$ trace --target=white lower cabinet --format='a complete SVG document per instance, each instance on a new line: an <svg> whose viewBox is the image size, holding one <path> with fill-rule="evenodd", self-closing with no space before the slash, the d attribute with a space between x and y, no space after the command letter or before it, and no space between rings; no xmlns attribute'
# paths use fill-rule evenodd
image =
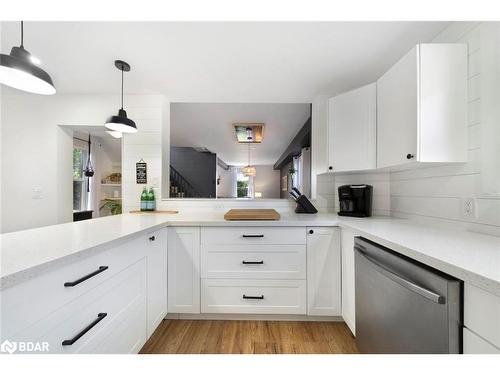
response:
<svg viewBox="0 0 500 375"><path fill-rule="evenodd" d="M341 247L342 269L342 316L352 333L355 335L355 279L354 246L354 238L355 234L352 230L345 228L341 228Z"/></svg>
<svg viewBox="0 0 500 375"><path fill-rule="evenodd" d="M341 316L341 267L340 246L339 229L331 227L308 227L307 232L307 296L308 302L307 315L330 316Z"/></svg>
<svg viewBox="0 0 500 375"><path fill-rule="evenodd" d="M482 338L478 335L465 327L463 329L463 354L500 354L500 348L496 347Z"/></svg>
<svg viewBox="0 0 500 375"><path fill-rule="evenodd" d="M167 229L165 228L150 233L144 238L147 258L147 295L148 335L151 335L161 322L167 313L168 298L167 295Z"/></svg>
<svg viewBox="0 0 500 375"><path fill-rule="evenodd" d="M187 313L200 314L200 227L170 227L168 230L168 313Z"/></svg>
<svg viewBox="0 0 500 375"><path fill-rule="evenodd" d="M491 353L500 352L500 297L492 294L482 289L468 283L464 283L464 353Z"/></svg>
<svg viewBox="0 0 500 375"><path fill-rule="evenodd" d="M0 341L23 342L37 343L42 348L48 347L48 353L137 353L167 313L167 266L166 229L161 229L147 234L142 234L130 239L122 239L99 250L92 250L71 262L39 275L31 279L0 291L0 298L2 302L2 312L0 316Z"/></svg>
<svg viewBox="0 0 500 375"><path fill-rule="evenodd" d="M201 313L211 313L280 314L305 315L307 307L306 272L306 234L305 227L204 227L201 232Z"/></svg>
<svg viewBox="0 0 500 375"><path fill-rule="evenodd" d="M251 280L229 279L202 279L202 302L201 313L239 313L262 314L306 314L306 280L261 280L255 279Z"/></svg>

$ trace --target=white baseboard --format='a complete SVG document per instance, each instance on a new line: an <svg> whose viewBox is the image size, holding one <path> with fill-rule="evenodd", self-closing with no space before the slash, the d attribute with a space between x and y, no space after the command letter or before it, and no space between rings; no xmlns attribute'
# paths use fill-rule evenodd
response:
<svg viewBox="0 0 500 375"><path fill-rule="evenodd" d="M168 313L165 319L178 320L251 320L274 321L324 321L343 322L343 318L340 316L317 316L277 314L210 314L206 313L200 314L170 313Z"/></svg>

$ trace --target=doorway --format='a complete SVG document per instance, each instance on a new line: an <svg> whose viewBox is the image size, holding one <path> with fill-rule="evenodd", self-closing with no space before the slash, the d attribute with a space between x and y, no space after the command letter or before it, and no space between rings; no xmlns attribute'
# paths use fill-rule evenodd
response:
<svg viewBox="0 0 500 375"><path fill-rule="evenodd" d="M77 221L106 216L122 214L122 171L121 138L115 138L108 134L102 126L76 126L72 127L73 133L72 161L73 190L73 221Z"/></svg>

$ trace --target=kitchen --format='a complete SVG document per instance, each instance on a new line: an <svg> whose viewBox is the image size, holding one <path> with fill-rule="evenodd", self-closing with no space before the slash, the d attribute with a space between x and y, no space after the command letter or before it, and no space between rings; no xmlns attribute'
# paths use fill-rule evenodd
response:
<svg viewBox="0 0 500 375"><path fill-rule="evenodd" d="M351 354L500 354L500 195L499 22L425 22L229 23L1 21L2 210L1 227L1 343L37 342L51 354L202 354ZM75 132L101 125L102 130L121 133L121 214L73 222L71 153ZM10 70L27 71L56 95L40 95L6 75ZM31 51L44 62L28 71L22 51ZM140 196L145 187L155 195L150 208ZM89 45L87 50L71 49L78 45ZM19 166L38 165L29 171ZM210 159L210 168L201 160Z"/></svg>

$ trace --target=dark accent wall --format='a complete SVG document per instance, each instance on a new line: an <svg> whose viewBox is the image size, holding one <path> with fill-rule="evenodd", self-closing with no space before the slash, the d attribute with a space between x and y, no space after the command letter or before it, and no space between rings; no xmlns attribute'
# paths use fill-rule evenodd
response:
<svg viewBox="0 0 500 375"><path fill-rule="evenodd" d="M298 132L293 139L286 149L274 165L274 169L280 169L286 164L290 162L293 158L293 157L301 154L302 148L307 147L311 147L311 117L310 117L303 126Z"/></svg>
<svg viewBox="0 0 500 375"><path fill-rule="evenodd" d="M216 171L217 159L216 154L208 152L200 152L190 147L170 147L170 163L196 190L200 194L202 198L216 198Z"/></svg>

